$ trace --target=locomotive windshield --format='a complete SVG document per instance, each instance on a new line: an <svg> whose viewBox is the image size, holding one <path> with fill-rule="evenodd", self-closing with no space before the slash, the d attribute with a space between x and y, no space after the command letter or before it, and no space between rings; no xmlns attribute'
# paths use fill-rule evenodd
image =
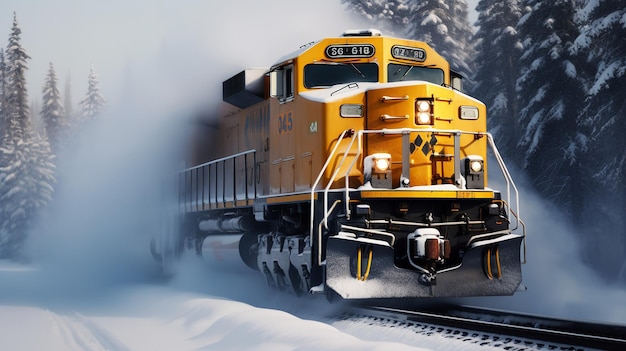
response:
<svg viewBox="0 0 626 351"><path fill-rule="evenodd" d="M405 81L412 81L419 80L434 83L440 85L444 83L444 72L440 69L417 66L398 64L393 63L388 65L388 82Z"/></svg>
<svg viewBox="0 0 626 351"><path fill-rule="evenodd" d="M378 82L378 66L374 63L317 63L315 64L309 64L304 67L304 84L306 88L327 87L339 84L358 82Z"/></svg>

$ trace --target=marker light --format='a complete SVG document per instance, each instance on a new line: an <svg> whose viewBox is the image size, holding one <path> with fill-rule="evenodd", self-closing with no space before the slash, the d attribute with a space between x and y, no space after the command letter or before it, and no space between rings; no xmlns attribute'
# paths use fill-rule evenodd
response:
<svg viewBox="0 0 626 351"><path fill-rule="evenodd" d="M356 118L363 117L363 112L364 106L360 104L344 104L340 106L340 116L346 118Z"/></svg>
<svg viewBox="0 0 626 351"><path fill-rule="evenodd" d="M477 120L479 117L479 111L477 107L473 106L461 106L459 109L459 118L465 120Z"/></svg>

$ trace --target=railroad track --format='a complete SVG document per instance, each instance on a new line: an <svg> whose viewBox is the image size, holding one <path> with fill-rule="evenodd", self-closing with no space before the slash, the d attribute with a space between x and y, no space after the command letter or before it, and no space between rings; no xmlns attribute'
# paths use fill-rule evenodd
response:
<svg viewBox="0 0 626 351"><path fill-rule="evenodd" d="M613 325L583 321L570 321L505 311L464 306L444 305L422 307L417 310L378 306L365 306L353 307L349 313L354 316L358 315L376 319L383 323L403 323L404 327L411 328L427 333L439 332L460 339L479 344L487 344L509 350L626 350L626 326Z"/></svg>

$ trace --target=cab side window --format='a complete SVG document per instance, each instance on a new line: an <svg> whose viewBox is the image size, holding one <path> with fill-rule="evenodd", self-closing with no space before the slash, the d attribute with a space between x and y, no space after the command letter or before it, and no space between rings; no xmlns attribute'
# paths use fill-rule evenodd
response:
<svg viewBox="0 0 626 351"><path fill-rule="evenodd" d="M287 102L292 100L294 96L294 68L292 63L288 65L282 66L270 72L270 81L271 87L270 96L277 98L282 102Z"/></svg>

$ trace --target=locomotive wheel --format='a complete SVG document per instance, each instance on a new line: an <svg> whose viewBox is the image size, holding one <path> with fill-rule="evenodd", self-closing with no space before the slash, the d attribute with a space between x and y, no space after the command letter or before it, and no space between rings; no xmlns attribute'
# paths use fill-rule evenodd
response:
<svg viewBox="0 0 626 351"><path fill-rule="evenodd" d="M294 292L297 296L301 296L305 290L304 283L300 277L297 268L290 264L289 271L288 273L291 281L292 287Z"/></svg>

